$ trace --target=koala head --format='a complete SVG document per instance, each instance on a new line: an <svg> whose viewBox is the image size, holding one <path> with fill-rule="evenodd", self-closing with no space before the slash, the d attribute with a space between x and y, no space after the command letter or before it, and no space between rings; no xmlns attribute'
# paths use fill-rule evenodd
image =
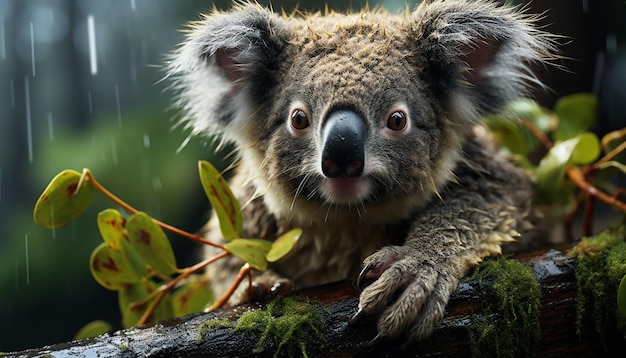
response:
<svg viewBox="0 0 626 358"><path fill-rule="evenodd" d="M482 115L496 110L504 102L524 94L527 84L538 82L528 68L531 63L547 59L553 48L550 36L532 26L533 20L509 8L499 7L488 1L425 1L411 13L392 15L382 10L348 14L279 15L257 5L241 5L229 12L216 12L191 25L187 40L172 56L168 69L179 95L178 104L185 112L184 122L197 133L209 134L220 133L224 140L235 143L240 155L240 164L257 190L277 216L286 216L295 211L304 218L331 211L362 213L381 209L389 219L401 219L426 201L454 177L454 167L461 158L464 140Z"/></svg>

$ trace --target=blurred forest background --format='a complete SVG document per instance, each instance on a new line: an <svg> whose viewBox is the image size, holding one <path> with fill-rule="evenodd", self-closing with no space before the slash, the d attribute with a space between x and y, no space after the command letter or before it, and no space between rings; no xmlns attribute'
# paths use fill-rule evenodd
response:
<svg viewBox="0 0 626 358"><path fill-rule="evenodd" d="M94 319L105 319L120 328L116 293L101 288L91 276L88 265L90 253L101 241L96 224L96 213L112 205L107 200L98 200L80 220L66 228L52 231L35 225L32 219L33 205L52 177L64 169L80 170L88 166L102 184L132 205L168 223L189 231L196 231L206 219L208 206L197 175L197 161L204 158L215 162L209 140L188 137L189 133L172 125L177 112L168 109L171 102L162 68L164 57L182 41L184 24L214 7L227 8L230 1L110 0L0 0L0 352L24 349L70 340L80 327ZM542 77L554 92L538 94L540 103L550 108L557 97L581 91L594 92L601 100L601 120L596 129L599 134L626 125L626 3L622 0L555 0L531 2L528 12L546 14L543 23L548 31L569 37L562 40L563 54L573 59L562 62L569 70L541 69ZM367 1L280 1L272 1L273 8L323 10L325 3L337 10L360 9ZM173 236L172 243L181 266L196 262L193 245ZM381 1L369 0L369 6L382 5L395 13L413 7L417 1L393 0Z"/></svg>

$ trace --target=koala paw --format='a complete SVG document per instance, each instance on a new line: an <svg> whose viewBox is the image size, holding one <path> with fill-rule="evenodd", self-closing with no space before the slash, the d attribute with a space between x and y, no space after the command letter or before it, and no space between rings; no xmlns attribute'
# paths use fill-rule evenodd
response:
<svg viewBox="0 0 626 358"><path fill-rule="evenodd" d="M350 320L353 322L363 315L378 314L377 326L379 334L373 341L378 341L382 336L391 338L406 334L410 340L419 340L427 337L431 334L436 323L443 317L450 294L455 290L458 279L451 274L452 267L440 267L440 259L417 256L411 249L401 246L390 246L382 249L365 259L363 269L357 281L359 288L366 286L361 292L358 313Z"/></svg>

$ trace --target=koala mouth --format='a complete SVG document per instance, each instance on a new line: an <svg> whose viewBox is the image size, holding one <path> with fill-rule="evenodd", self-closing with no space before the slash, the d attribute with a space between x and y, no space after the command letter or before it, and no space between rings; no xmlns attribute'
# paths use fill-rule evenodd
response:
<svg viewBox="0 0 626 358"><path fill-rule="evenodd" d="M322 183L321 187L323 195L326 200L334 204L348 204L362 202L368 195L371 189L371 183L364 177L350 178L344 175L334 178L326 178Z"/></svg>

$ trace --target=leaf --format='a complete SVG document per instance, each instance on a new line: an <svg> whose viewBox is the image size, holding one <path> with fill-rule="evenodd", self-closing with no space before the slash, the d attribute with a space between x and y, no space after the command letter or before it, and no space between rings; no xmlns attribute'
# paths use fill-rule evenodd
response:
<svg viewBox="0 0 626 358"><path fill-rule="evenodd" d="M159 285L152 281L144 278L142 281L126 287L118 292L118 300L120 311L122 314L122 323L125 328L131 327L137 324L147 309L154 298L146 300L148 296L159 288ZM159 304L148 320L153 322L167 319L172 317L172 308L170 295L166 295Z"/></svg>
<svg viewBox="0 0 626 358"><path fill-rule="evenodd" d="M126 228L129 242L140 258L144 260L146 263L160 274L165 276L169 276L177 272L176 259L168 238L161 228L157 225L151 217L142 212L138 212L130 217L126 224Z"/></svg>
<svg viewBox="0 0 626 358"><path fill-rule="evenodd" d="M598 101L596 97L588 93L579 93L560 98L555 105L555 112L559 118L559 126L554 135L556 140L563 141L574 137L589 130L596 120L598 107Z"/></svg>
<svg viewBox="0 0 626 358"><path fill-rule="evenodd" d="M618 309L624 318L626 318L626 274L622 279L618 288L617 297Z"/></svg>
<svg viewBox="0 0 626 358"><path fill-rule="evenodd" d="M266 256L267 262L275 262L281 258L289 252L293 247L299 239L302 233L302 229L294 229L286 233L281 236L272 243L272 246Z"/></svg>
<svg viewBox="0 0 626 358"><path fill-rule="evenodd" d="M227 251L243 260L253 268L262 271L266 270L268 265L266 257L272 246L272 242L260 239L240 239L235 239L225 244L224 247Z"/></svg>
<svg viewBox="0 0 626 358"><path fill-rule="evenodd" d="M509 102L504 108L504 111L508 117L515 119L531 121L530 122L545 134L554 131L558 125L558 121L553 114L546 109L542 107L535 101L528 99L520 99Z"/></svg>
<svg viewBox="0 0 626 358"><path fill-rule="evenodd" d="M536 171L537 183L537 188L541 199L549 203L559 202L568 204L571 200L570 196L573 194L573 186L564 184L566 166L570 164L581 165L592 163L597 158L600 153L598 138L593 133L584 133L565 141L557 142L542 159L539 164Z"/></svg>
<svg viewBox="0 0 626 358"><path fill-rule="evenodd" d="M507 148L511 153L525 156L537 147L540 142L537 138L530 133L520 122L512 120L504 116L497 115L485 117L484 122L490 131L495 137L496 141L501 145Z"/></svg>
<svg viewBox="0 0 626 358"><path fill-rule="evenodd" d="M65 170L55 176L41 195L35 205L33 216L35 223L52 229L65 226L79 217L88 207L91 203L96 191L94 187L87 181L83 182L78 191L77 190L81 178L81 174L72 170Z"/></svg>
<svg viewBox="0 0 626 358"><path fill-rule="evenodd" d="M119 250L121 249L121 241L125 235L126 220L122 216L119 211L112 209L106 209L98 214L97 220L100 233L105 243L111 248Z"/></svg>
<svg viewBox="0 0 626 358"><path fill-rule="evenodd" d="M239 203L232 193L226 182L218 171L207 161L199 161L199 165L200 179L204 190L218 218L222 235L228 241L239 237L243 224L242 215Z"/></svg>
<svg viewBox="0 0 626 358"><path fill-rule="evenodd" d="M92 253L90 260L90 266L93 277L100 285L110 290L120 290L128 285L140 281L141 277L131 266L125 252L111 248L102 242Z"/></svg>
<svg viewBox="0 0 626 358"><path fill-rule="evenodd" d="M174 313L174 317L178 317L197 312L203 311L206 306L214 301L214 296L209 283L205 275L191 275L186 279L186 283L177 289L172 295L172 301Z"/></svg>
<svg viewBox="0 0 626 358"><path fill-rule="evenodd" d="M105 321L101 320L96 320L91 322L90 322L84 326L78 331L74 337L74 340L77 340L87 338L95 337L114 330L111 324Z"/></svg>

